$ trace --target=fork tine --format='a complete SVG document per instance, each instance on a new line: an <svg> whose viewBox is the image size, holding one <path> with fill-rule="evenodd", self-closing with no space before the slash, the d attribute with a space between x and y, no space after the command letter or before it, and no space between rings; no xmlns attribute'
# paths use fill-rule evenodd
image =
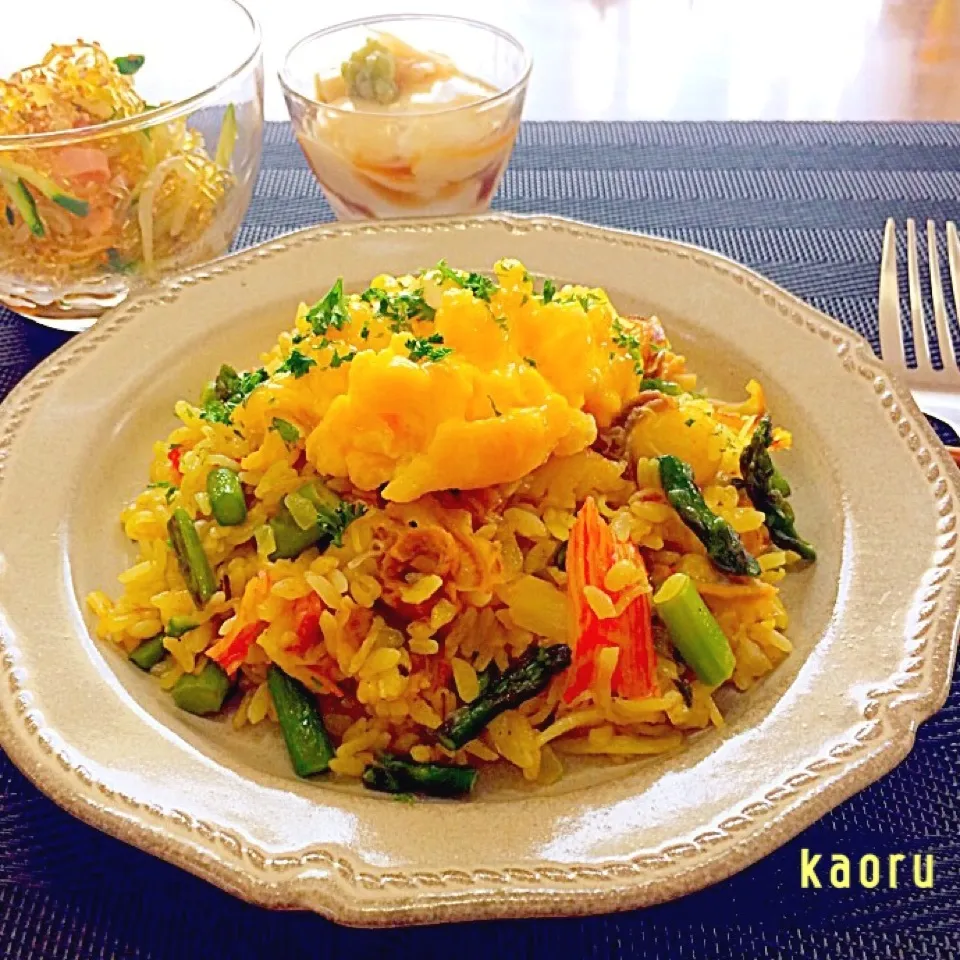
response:
<svg viewBox="0 0 960 960"><path fill-rule="evenodd" d="M948 221L946 225L948 259L955 310L958 321L960 321L960 240L956 226L953 221ZM954 354L954 362L956 358Z"/></svg>
<svg viewBox="0 0 960 960"><path fill-rule="evenodd" d="M949 328L941 278L937 241L936 224L931 220L927 220L928 256L929 260L930 278L936 334L935 335L939 343L939 349L945 370L950 370L956 367L957 360Z"/></svg>
<svg viewBox="0 0 960 960"><path fill-rule="evenodd" d="M923 317L923 297L920 283L917 250L917 238L915 221L910 217L906 222L907 230L908 288L913 340L918 370L927 370L931 368L931 354L925 333Z"/></svg>
<svg viewBox="0 0 960 960"><path fill-rule="evenodd" d="M879 292L879 334L881 351L884 362L891 367L906 367L903 347L896 256L896 228L893 218L886 220L882 250ZM955 293L959 292L958 283L958 274L954 273ZM958 256L958 268L960 268L960 256Z"/></svg>

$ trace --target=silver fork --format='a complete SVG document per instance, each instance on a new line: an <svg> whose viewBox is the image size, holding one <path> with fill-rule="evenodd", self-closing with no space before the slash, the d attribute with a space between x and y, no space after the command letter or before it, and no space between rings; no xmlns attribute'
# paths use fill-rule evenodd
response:
<svg viewBox="0 0 960 960"><path fill-rule="evenodd" d="M923 296L919 275L916 225L913 219L906 220L908 289L912 332L917 364L915 368L907 367L897 276L896 227L893 219L887 219L882 250L879 293L879 333L882 356L890 371L909 387L921 411L946 422L960 435L960 370L949 329L937 247L936 225L929 219L926 225L931 293L935 329L928 338L923 319ZM955 224L947 221L946 230L949 270L954 304L960 317L960 238ZM943 370L937 370L932 366L931 351L937 345L943 362Z"/></svg>

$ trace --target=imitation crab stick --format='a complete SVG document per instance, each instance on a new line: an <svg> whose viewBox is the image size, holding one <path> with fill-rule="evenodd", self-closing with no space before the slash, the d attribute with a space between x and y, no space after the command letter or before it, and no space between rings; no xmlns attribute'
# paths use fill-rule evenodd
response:
<svg viewBox="0 0 960 960"><path fill-rule="evenodd" d="M237 611L235 627L206 651L206 656L220 665L227 674L232 676L244 661L251 648L268 624L257 616L257 607L269 596L271 581L266 571L262 571L247 583Z"/></svg>
<svg viewBox="0 0 960 960"><path fill-rule="evenodd" d="M636 566L645 574L642 558L633 544L616 540L607 524L600 515L592 498L588 498L579 512L570 533L566 562L568 589L573 625L573 660L563 698L569 703L590 686L594 678L596 655L602 647L617 646L621 650L612 682L613 688L620 696L633 699L649 696L656 692L655 672L656 660L653 642L650 601L647 592L638 592L635 584L609 596L615 612L613 616L601 617L588 601L585 587L602 591L607 573L616 562L626 560Z"/></svg>

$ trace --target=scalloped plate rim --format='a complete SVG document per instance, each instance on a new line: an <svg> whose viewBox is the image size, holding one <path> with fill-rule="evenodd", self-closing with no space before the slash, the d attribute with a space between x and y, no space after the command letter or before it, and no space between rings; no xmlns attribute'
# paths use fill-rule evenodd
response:
<svg viewBox="0 0 960 960"><path fill-rule="evenodd" d="M463 871L451 871L449 893L432 893L424 877L344 863L328 852L307 847L271 861L262 851L224 831L211 831L179 811L123 810L123 800L108 807L119 796L67 773L69 750L57 752L56 735L38 749L21 715L30 712L14 704L17 643L0 611L0 651L11 689L0 692L0 745L23 774L64 810L101 831L190 871L247 901L272 908L313 910L339 923L364 927L538 916L577 916L640 907L675 898L730 876L772 852L828 811L893 769L911 751L918 726L943 706L948 696L960 629L960 586L955 568L942 592L936 635L950 640L949 649L929 646L930 685L921 691L873 698L874 714L881 714L884 735L858 747L855 762L837 761L837 770L813 793L794 786L793 803L768 815L779 831L745 832L738 840L691 855L665 847L661 852L667 862L688 862L665 877L652 870L644 883L645 868L657 855L638 865L627 858L606 863L552 867L548 864L515 867L515 874L529 873L532 882L472 887ZM862 373L882 378L948 483L955 502L958 494L957 471L910 395L875 356L866 339L754 271L721 254L684 242L552 216L492 214L474 217L391 221L375 224L321 224L286 234L211 262L135 296L107 313L98 324L62 346L21 379L0 406L0 484L4 476L4 460L17 426L10 419L42 394L46 379L61 373L67 360L91 352L142 307L174 302L184 287L300 245L355 232L391 232L466 229L487 224L514 228L587 234L607 242L646 244L677 255L699 257L782 304L814 332L816 326L855 351ZM350 892L368 883L382 890L419 890L415 897L388 894L360 901ZM710 878L705 882L695 878L709 865ZM298 871L289 861L294 858L302 862ZM797 778L794 772L780 782Z"/></svg>

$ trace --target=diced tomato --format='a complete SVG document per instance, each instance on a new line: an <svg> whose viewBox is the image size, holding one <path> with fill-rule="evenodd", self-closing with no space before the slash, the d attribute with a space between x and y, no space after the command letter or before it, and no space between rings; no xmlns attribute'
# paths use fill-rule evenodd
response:
<svg viewBox="0 0 960 960"><path fill-rule="evenodd" d="M182 454L182 448L178 446L174 446L169 449L167 457L172 469L179 475L182 476L182 472L180 468L180 462Z"/></svg>
<svg viewBox="0 0 960 960"><path fill-rule="evenodd" d="M292 645L289 649L291 653L302 655L321 641L320 617L326 607L317 594L312 592L307 596L297 599L293 605L293 611L294 629L298 639L296 644Z"/></svg>
<svg viewBox="0 0 960 960"><path fill-rule="evenodd" d="M251 648L258 638L268 625L266 621L258 621L246 625L239 629L228 634L206 651L206 655L220 665L228 675L233 675L246 658Z"/></svg>
<svg viewBox="0 0 960 960"><path fill-rule="evenodd" d="M643 561L633 543L617 541L601 516L592 498L587 498L571 530L567 553L568 594L573 622L573 659L563 697L569 703L588 688L594 679L596 655L600 647L620 646L618 664L613 679L613 689L623 697L640 698L656 693L655 660L649 595L630 587L609 596L618 608L631 588L636 594L617 617L600 619L584 598L583 589L588 585L603 589L605 576L616 561L626 558L643 569Z"/></svg>

